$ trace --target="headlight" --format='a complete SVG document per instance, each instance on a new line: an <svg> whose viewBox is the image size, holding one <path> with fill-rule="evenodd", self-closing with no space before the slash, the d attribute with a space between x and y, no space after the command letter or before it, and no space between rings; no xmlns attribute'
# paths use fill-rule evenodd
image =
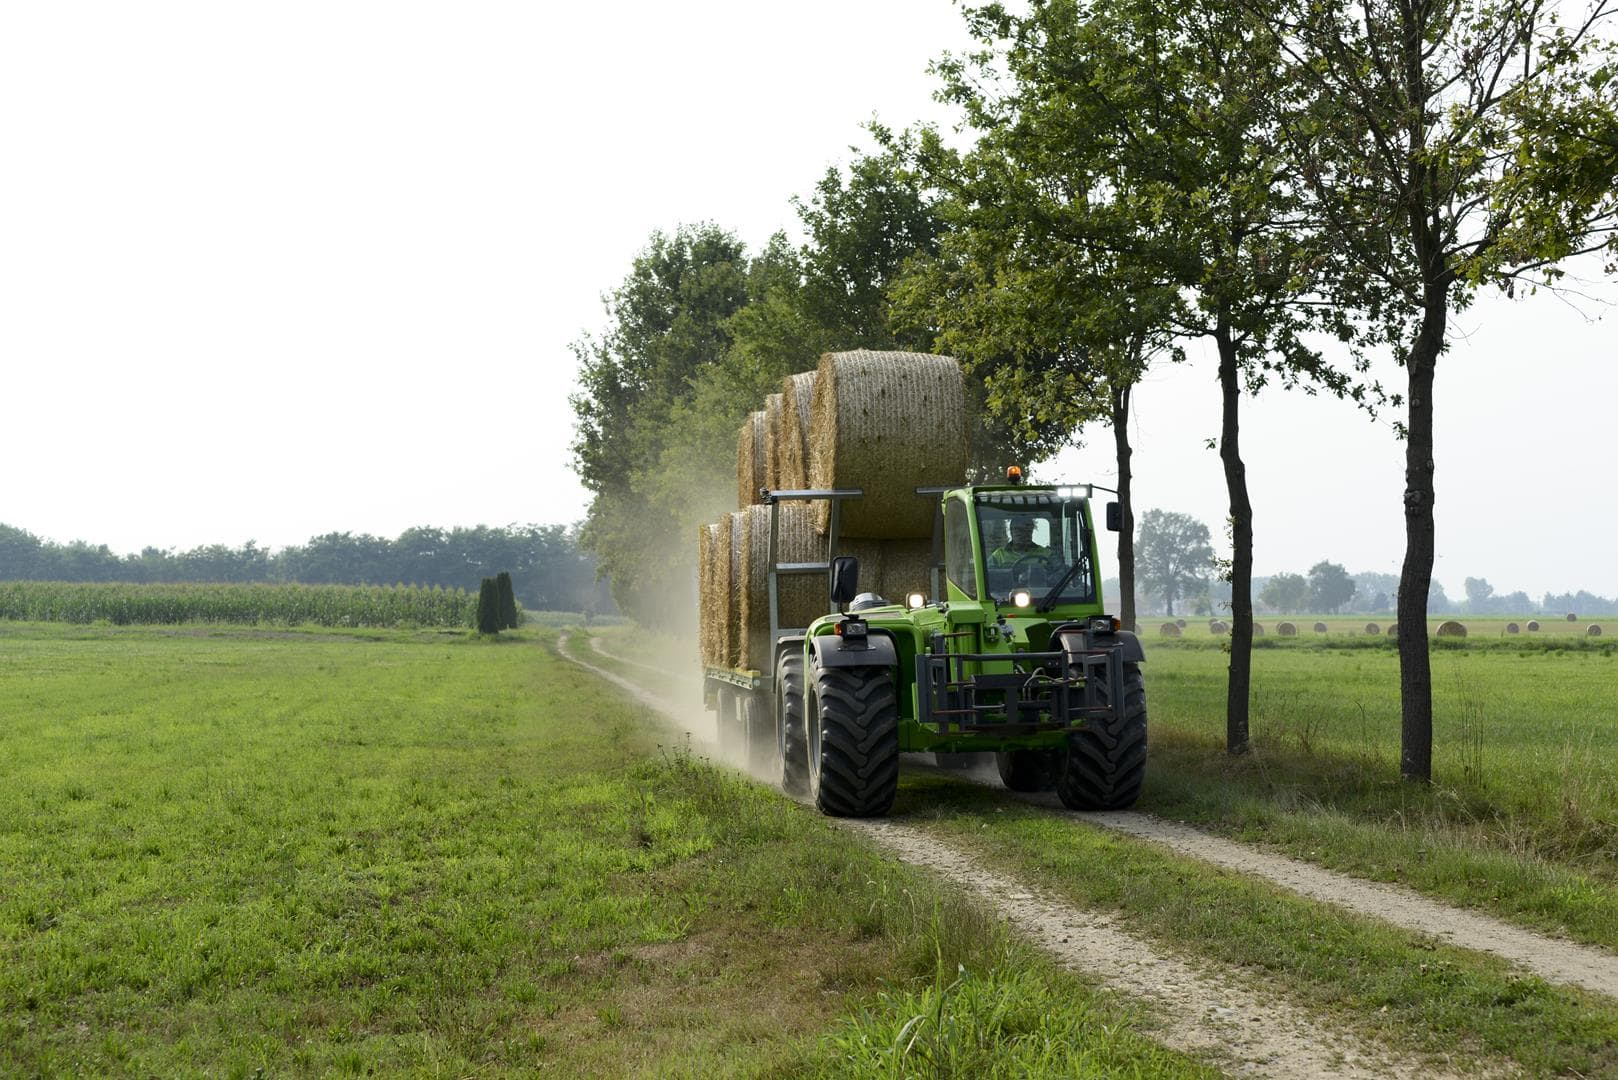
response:
<svg viewBox="0 0 1618 1080"><path fill-rule="evenodd" d="M1011 598L1015 606L1019 608L1026 608L1030 606L1031 602L1031 594L1026 590L1020 589L1013 592Z"/></svg>
<svg viewBox="0 0 1618 1080"><path fill-rule="evenodd" d="M907 597L907 606L911 609L918 609L926 605L926 597L919 592L912 592Z"/></svg>
<svg viewBox="0 0 1618 1080"><path fill-rule="evenodd" d="M1109 634L1114 632L1119 628L1120 624L1118 620L1109 616L1099 616L1089 619L1089 632L1100 634Z"/></svg>

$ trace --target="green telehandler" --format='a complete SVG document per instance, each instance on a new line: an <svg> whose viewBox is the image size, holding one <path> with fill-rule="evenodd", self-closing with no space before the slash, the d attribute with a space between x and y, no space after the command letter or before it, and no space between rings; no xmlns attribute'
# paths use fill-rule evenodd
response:
<svg viewBox="0 0 1618 1080"><path fill-rule="evenodd" d="M994 754L1001 779L1013 791L1055 790L1065 807L1083 810L1118 810L1136 803L1146 765L1147 721L1140 640L1103 609L1089 486L1023 485L1015 468L1005 484L916 489L918 496L936 500L930 596L885 597L859 592L857 559L838 555L838 506L859 489L765 491L771 518L768 579L773 665L770 671L705 668L704 699L755 769L777 774L787 793L810 798L827 815L857 817L880 816L892 808L902 753ZM825 562L777 563L777 508L794 499L831 501ZM824 574L829 583L829 613L805 627L779 626L779 578L789 574ZM1107 504L1107 528L1119 528L1118 505Z"/></svg>

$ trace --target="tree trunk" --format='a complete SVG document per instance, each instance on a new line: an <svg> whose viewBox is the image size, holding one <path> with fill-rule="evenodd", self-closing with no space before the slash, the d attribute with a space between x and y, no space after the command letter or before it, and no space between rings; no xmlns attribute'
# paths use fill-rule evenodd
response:
<svg viewBox="0 0 1618 1080"><path fill-rule="evenodd" d="M1118 497L1121 514L1121 526L1117 541L1120 599L1120 620L1126 630L1135 630L1136 614L1133 520L1131 488L1132 479L1131 466L1132 449L1128 439L1127 423L1132 384L1121 385L1113 384L1111 397L1112 425L1114 430L1118 476Z"/></svg>
<svg viewBox="0 0 1618 1080"><path fill-rule="evenodd" d="M1227 689L1227 752L1235 756L1249 750L1249 710L1253 624L1251 589L1252 567L1252 512L1239 445L1239 406L1241 391L1240 371L1236 349L1225 314L1222 310L1214 331L1219 355L1219 376L1222 398L1222 420L1220 450L1227 485L1232 548L1231 577L1232 596L1231 645Z"/></svg>
<svg viewBox="0 0 1618 1080"><path fill-rule="evenodd" d="M1402 720L1401 741L1401 775L1405 780L1431 782L1432 744L1432 703L1428 627L1428 602L1435 551L1433 425L1432 397L1436 360L1443 346L1447 317L1447 288L1441 283L1425 288L1423 323L1406 361L1408 380L1405 511L1407 546L1401 574L1397 606Z"/></svg>

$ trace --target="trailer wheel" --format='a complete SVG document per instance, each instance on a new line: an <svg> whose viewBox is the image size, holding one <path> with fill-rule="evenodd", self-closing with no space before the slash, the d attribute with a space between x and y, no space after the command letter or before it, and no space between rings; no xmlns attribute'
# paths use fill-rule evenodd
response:
<svg viewBox="0 0 1618 1080"><path fill-rule="evenodd" d="M750 773L765 775L775 760L777 741L774 722L760 692L747 692L742 697L739 728L745 751L744 765Z"/></svg>
<svg viewBox="0 0 1618 1080"><path fill-rule="evenodd" d="M789 649L777 659L775 678L775 757L779 765L782 788L787 794L800 797L808 792L808 763L804 714L804 678L802 653Z"/></svg>
<svg viewBox="0 0 1618 1080"><path fill-rule="evenodd" d="M842 817L882 816L891 808L897 791L898 761L897 700L891 673L887 668L817 668L806 715L811 789L816 805L825 814Z"/></svg>
<svg viewBox="0 0 1618 1080"><path fill-rule="evenodd" d="M1001 780L1007 789L1017 792L1037 792L1050 790L1055 786L1064 765L1063 755L1060 750L1023 749L996 753L996 762Z"/></svg>
<svg viewBox="0 0 1618 1080"><path fill-rule="evenodd" d="M717 741L720 757L727 760L737 760L741 748L738 737L744 705L744 700L736 688L723 686L718 690L716 717Z"/></svg>
<svg viewBox="0 0 1618 1080"><path fill-rule="evenodd" d="M1066 766L1058 780L1056 790L1063 804L1073 810L1120 810L1132 806L1138 798L1144 781L1147 750L1147 714L1143 680L1138 664L1124 663L1123 668L1123 687L1118 714L1110 721L1089 720L1070 735Z"/></svg>

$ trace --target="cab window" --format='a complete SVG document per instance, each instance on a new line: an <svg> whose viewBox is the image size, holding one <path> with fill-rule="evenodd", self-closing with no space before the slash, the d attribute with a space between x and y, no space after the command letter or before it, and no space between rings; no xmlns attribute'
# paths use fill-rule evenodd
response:
<svg viewBox="0 0 1618 1080"><path fill-rule="evenodd" d="M966 597L978 599L968 508L960 500L951 499L945 505L946 576Z"/></svg>

